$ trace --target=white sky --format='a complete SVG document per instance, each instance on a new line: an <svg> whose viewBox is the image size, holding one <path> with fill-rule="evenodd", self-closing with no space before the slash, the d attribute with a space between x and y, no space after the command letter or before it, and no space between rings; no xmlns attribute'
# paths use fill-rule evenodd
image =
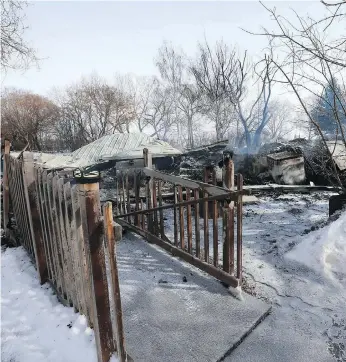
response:
<svg viewBox="0 0 346 362"><path fill-rule="evenodd" d="M193 55L198 41L202 41L205 35L211 43L222 38L229 44L237 44L241 50L247 49L250 55L259 55L266 44L265 38L251 36L238 28L242 27L251 30L258 30L262 24L271 27L269 16L258 2L247 1L217 2L147 2L73 1L47 2L35 1L27 9L27 37L41 59L40 69L33 68L23 73L10 71L2 78L2 85L22 88L47 95L53 86L61 87L77 80L83 75L87 75L95 71L111 81L115 73L134 73L138 75L151 75L157 73L153 60L163 40L169 40L174 44L182 47L188 55ZM284 15L289 14L292 7L302 15L308 14L317 18L326 11L318 1L298 2L280 2L266 2L269 7L275 6Z"/></svg>

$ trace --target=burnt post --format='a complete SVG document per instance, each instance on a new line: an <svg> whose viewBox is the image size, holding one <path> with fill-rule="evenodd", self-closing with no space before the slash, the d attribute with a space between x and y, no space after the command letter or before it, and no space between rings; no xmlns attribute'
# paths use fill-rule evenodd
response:
<svg viewBox="0 0 346 362"><path fill-rule="evenodd" d="M225 200L223 210L223 270L233 275L234 273L234 201L232 201L228 204ZM223 153L223 186L231 191L235 190L234 189L234 172L233 151L225 150Z"/></svg>
<svg viewBox="0 0 346 362"><path fill-rule="evenodd" d="M224 187L230 189L228 190L233 190L234 188L234 167L233 156L233 152L228 150L223 152L223 162L224 168L223 177L223 181Z"/></svg>
<svg viewBox="0 0 346 362"><path fill-rule="evenodd" d="M105 257L104 242L104 226L101 211L99 189L99 172L86 174L80 171L74 174L76 182L79 184L79 191L81 198L82 218L85 218L82 222L85 237L84 238L85 255L87 264L86 272L91 274L85 280L91 284L91 311L97 349L98 362L108 362L115 349L112 328L108 287Z"/></svg>

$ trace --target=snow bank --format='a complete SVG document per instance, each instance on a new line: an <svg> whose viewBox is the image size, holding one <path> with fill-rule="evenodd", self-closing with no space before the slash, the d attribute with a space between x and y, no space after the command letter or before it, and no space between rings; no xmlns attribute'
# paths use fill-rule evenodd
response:
<svg viewBox="0 0 346 362"><path fill-rule="evenodd" d="M323 276L334 284L342 287L346 287L346 212L343 212L339 218L335 221L321 229L311 233L304 237L298 245L288 253L286 254L286 258L299 262L307 266Z"/></svg>
<svg viewBox="0 0 346 362"><path fill-rule="evenodd" d="M96 362L97 360L94 332L87 325L86 318L74 312L73 308L65 307L59 303L51 288L46 284L42 286L38 282L36 271L22 247L18 248L9 248L2 252L1 259L1 361L8 362ZM115 357L112 361L116 361Z"/></svg>

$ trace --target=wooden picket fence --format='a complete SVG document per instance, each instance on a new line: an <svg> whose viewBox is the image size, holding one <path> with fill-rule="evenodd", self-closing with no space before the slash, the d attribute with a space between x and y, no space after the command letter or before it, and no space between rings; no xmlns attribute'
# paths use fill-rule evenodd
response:
<svg viewBox="0 0 346 362"><path fill-rule="evenodd" d="M235 287L241 286L242 276L242 203L243 194L247 193L243 188L243 179L241 174L236 175L237 189L234 189L234 172L233 161L229 158L225 159L224 174L225 187L216 187L215 168L206 168L204 174L204 182L195 181L161 173L152 169L152 160L148 150L144 149L144 164L142 168L136 168L126 167L126 169L117 171L116 198L116 219L119 224L133 231L177 256L215 277L226 284Z"/></svg>
<svg viewBox="0 0 346 362"><path fill-rule="evenodd" d="M116 351L121 362L130 360L125 350L125 345L115 245L121 238L122 233L121 226L113 222L112 204L106 202L101 213L98 181L83 183L76 183L74 178L51 171L36 167L32 159L25 159L25 153L19 159L13 158L8 151L5 155L6 184L4 190L8 192L18 234L17 240L26 250L35 263L41 283L49 282L56 292L60 301L66 305L72 306L87 317L89 326L94 329L97 348L98 361L107 362ZM10 210L7 206L4 214Z"/></svg>

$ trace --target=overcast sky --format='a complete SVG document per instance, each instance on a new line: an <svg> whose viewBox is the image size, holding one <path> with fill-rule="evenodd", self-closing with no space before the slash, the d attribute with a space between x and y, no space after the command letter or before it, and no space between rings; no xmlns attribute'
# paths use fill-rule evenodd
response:
<svg viewBox="0 0 346 362"><path fill-rule="evenodd" d="M33 68L24 73L10 71L2 81L2 86L12 86L29 90L42 94L48 94L53 85L60 87L78 80L82 75L87 75L94 71L110 80L112 79L115 73L132 73L140 75L151 75L157 73L153 60L163 40L169 40L174 44L182 47L188 55L194 55L197 41L202 41L205 35L210 43L223 38L228 44L237 44L241 50L247 49L252 56L259 55L266 43L264 38L255 37L245 33L239 28L246 28L250 30L258 30L262 24L271 27L269 15L258 2L247 1L213 2L144 2L76 1L42 2L37 1L30 4L26 11L27 15L26 21L29 28L26 35L33 47L37 49L40 59L40 69ZM284 15L290 14L292 7L302 15L308 14L317 18L325 11L318 1L298 2L280 2L266 2L269 7L275 6Z"/></svg>

